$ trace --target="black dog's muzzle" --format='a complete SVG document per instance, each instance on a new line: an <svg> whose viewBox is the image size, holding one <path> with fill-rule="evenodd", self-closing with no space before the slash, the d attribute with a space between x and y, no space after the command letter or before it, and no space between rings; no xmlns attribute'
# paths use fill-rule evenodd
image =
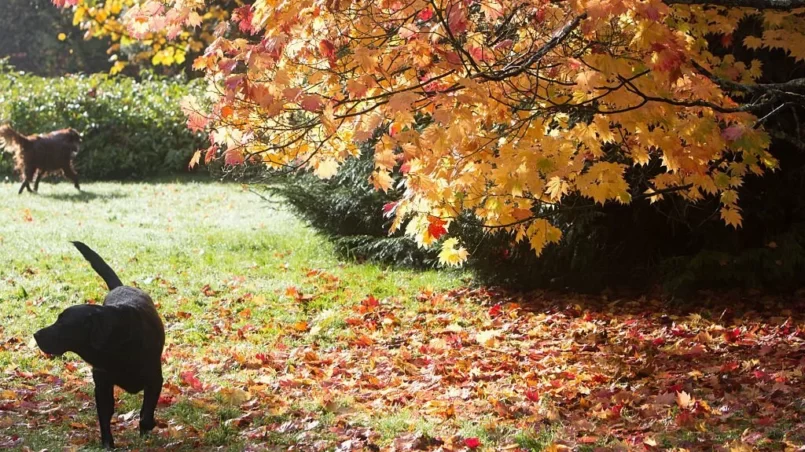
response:
<svg viewBox="0 0 805 452"><path fill-rule="evenodd" d="M58 342L48 330L48 328L44 328L34 333L34 338L41 351L47 354L52 355L61 356L67 351L61 347Z"/></svg>

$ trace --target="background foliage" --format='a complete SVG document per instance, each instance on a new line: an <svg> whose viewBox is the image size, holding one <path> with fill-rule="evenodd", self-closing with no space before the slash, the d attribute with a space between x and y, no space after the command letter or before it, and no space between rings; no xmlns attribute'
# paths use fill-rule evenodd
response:
<svg viewBox="0 0 805 452"><path fill-rule="evenodd" d="M108 71L112 65L105 51L110 44L104 40L83 40L83 33L72 25L72 17L55 8L50 0L2 0L0 4L0 58L8 57L13 65L20 70L46 76L60 76L67 73L82 72L91 73ZM62 32L64 40L59 39Z"/></svg>
<svg viewBox="0 0 805 452"><path fill-rule="evenodd" d="M11 123L19 131L27 134L44 132L65 127L72 127L83 133L82 147L76 162L81 179L110 179L133 178L185 171L191 154L204 143L204 135L189 131L185 124L186 120L179 106L181 99L193 91L195 85L179 79L145 78L141 81L122 77L113 78L102 74L90 75L74 75L51 79L13 71L9 66L0 66L0 118ZM10 155L3 157L2 168L6 174L10 169Z"/></svg>

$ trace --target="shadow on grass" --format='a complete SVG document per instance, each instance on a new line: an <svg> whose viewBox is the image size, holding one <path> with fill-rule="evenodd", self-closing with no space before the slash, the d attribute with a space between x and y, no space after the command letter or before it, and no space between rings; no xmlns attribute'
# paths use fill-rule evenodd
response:
<svg viewBox="0 0 805 452"><path fill-rule="evenodd" d="M61 201L82 202L86 203L94 200L103 199L116 199L128 197L128 194L117 191L110 193L95 193L88 191L74 191L76 192L68 193L40 194L42 197Z"/></svg>
<svg viewBox="0 0 805 452"><path fill-rule="evenodd" d="M161 174L144 177L130 177L102 179L93 179L81 178L80 184L88 186L97 183L113 183L122 185L139 184L171 184L202 183L230 184L239 185L243 182L227 178L215 176L204 172L197 172L195 173ZM72 182L68 181L59 175L48 175L43 178L41 188L51 185L67 184L72 186ZM19 187L20 182L16 174L4 172L0 171L0 183L4 182L14 184Z"/></svg>

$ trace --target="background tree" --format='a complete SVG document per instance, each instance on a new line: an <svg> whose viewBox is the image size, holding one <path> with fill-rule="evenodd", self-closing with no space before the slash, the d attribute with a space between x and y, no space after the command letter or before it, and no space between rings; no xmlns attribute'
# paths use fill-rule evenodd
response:
<svg viewBox="0 0 805 452"><path fill-rule="evenodd" d="M107 71L111 66L105 53L108 42L101 41L87 42L73 26L70 17L53 8L50 0L6 0L0 3L0 58L7 57L12 65L20 70L46 76L57 76L73 72L88 72Z"/></svg>
<svg viewBox="0 0 805 452"><path fill-rule="evenodd" d="M86 39L97 38L111 43L108 50L114 63L110 71L114 74L126 69L127 73L136 74L141 68L158 68L161 73L168 75L182 72L190 76L194 75L189 65L215 38L214 33L217 28L219 33L225 31L228 21L236 10L244 5L243 0L216 0L206 2L204 11L194 12L185 17L187 27L172 26L164 28L160 27L151 27L145 28L138 26L136 21L129 28L123 23L124 15L128 12L134 10L147 14L159 15L166 12L160 3L141 0L52 0L56 5L71 8L73 23L84 30Z"/></svg>

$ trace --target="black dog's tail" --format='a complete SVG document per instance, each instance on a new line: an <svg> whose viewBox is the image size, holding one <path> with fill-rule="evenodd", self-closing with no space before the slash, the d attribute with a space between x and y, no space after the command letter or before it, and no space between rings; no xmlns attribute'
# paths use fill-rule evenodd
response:
<svg viewBox="0 0 805 452"><path fill-rule="evenodd" d="M103 278L110 290L123 285L120 279L111 267L95 252L82 242L77 241L73 241L74 246L79 250L86 260L90 263L92 268Z"/></svg>

